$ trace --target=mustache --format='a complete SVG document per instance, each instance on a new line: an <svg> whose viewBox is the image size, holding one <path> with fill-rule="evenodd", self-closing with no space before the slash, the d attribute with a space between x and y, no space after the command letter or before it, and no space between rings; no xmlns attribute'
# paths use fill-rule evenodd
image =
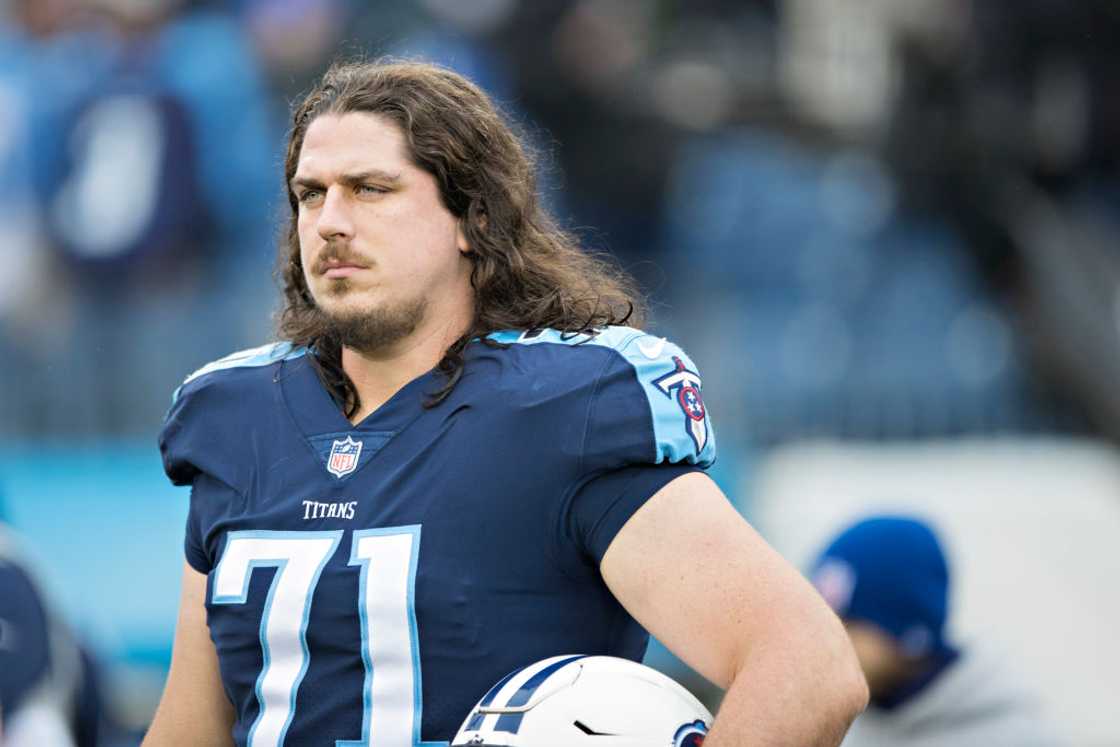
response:
<svg viewBox="0 0 1120 747"><path fill-rule="evenodd" d="M332 243L327 245L314 262L312 269L315 274L324 274L331 265L350 264L368 267L372 264L368 259L353 251L347 244L337 243Z"/></svg>

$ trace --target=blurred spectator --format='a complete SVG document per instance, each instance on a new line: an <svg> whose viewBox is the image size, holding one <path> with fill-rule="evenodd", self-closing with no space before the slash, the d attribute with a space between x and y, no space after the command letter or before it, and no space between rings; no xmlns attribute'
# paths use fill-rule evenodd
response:
<svg viewBox="0 0 1120 747"><path fill-rule="evenodd" d="M587 0L568 0L548 3L520 2L507 22L492 32L493 43L507 56L516 72L517 100L542 130L541 140L554 145L562 176L564 208L559 217L584 234L591 247L610 250L656 295L667 286L666 271L686 260L683 250L661 244L661 198L675 151L683 135L710 130L741 118L761 96L768 70L768 39L773 24L774 0L705 0L686 4L636 0L632 2L594 2Z"/></svg>
<svg viewBox="0 0 1120 747"><path fill-rule="evenodd" d="M1061 743L1041 715L1029 688L1009 676L1006 668L980 646L956 647L945 638L948 611L949 569L941 547L931 528L918 519L882 516L864 519L844 531L820 554L812 574L814 584L844 622L868 682L872 700L867 711L857 719L844 743L848 747L987 747L998 744L1051 747Z"/></svg>
<svg viewBox="0 0 1120 747"><path fill-rule="evenodd" d="M4 221L5 228L28 226L13 248L13 270L26 266L39 273L36 282L21 281L9 305L13 324L0 334L0 349L13 364L0 380L6 392L4 427L22 433L61 432L73 435L137 431L153 426L166 404L166 383L207 356L236 347L244 335L267 324L267 318L225 312L269 290L269 277L258 268L272 252L271 212L276 205L279 120L270 116L270 99L248 38L233 16L215 11L184 9L178 1L73 0L51 25L44 11L16 13L7 29L21 64L6 91L0 66L0 96L13 101L8 152L0 138L0 168L19 177L12 184L22 202L8 201L4 210L20 207L19 220ZM209 314L242 320L242 325L210 324L210 334L186 346Z"/></svg>
<svg viewBox="0 0 1120 747"><path fill-rule="evenodd" d="M88 29L95 32L96 45L85 52L98 72L59 115L56 132L42 133L53 149L47 157L44 199L54 241L69 261L80 264L74 281L87 286L105 284L117 292L138 274L148 283L175 278L171 285L181 287L183 271L214 255L239 254L267 247L271 235L259 226L269 221L269 202L275 181L271 167L275 140L262 78L245 34L231 16L207 11L176 13L177 1L85 0ZM62 62L68 68L90 67L90 60L71 56Z"/></svg>
<svg viewBox="0 0 1120 747"><path fill-rule="evenodd" d="M1120 68L1120 16L1110 0L1063 3L1052 0L1026 0L1021 3L925 3L926 24L900 25L894 40L896 100L878 146L898 178L904 203L952 223L981 262L993 292L1014 313L1037 374L1083 411L1080 415L1114 439L1120 436L1120 400L1114 383L1120 372L1120 344L1115 332L1115 287L1120 274L1120 200L1120 111L1114 91Z"/></svg>
<svg viewBox="0 0 1120 747"><path fill-rule="evenodd" d="M64 624L52 615L38 587L16 549L14 536L0 522L0 710L3 714L3 746L8 747L96 747L102 734L100 697L92 662L75 641Z"/></svg>
<svg viewBox="0 0 1120 747"><path fill-rule="evenodd" d="M904 439L1055 427L1048 403L1038 396L1008 313L991 300L969 248L951 225L937 216L897 205L899 186L881 160L859 148L821 149L795 138L754 128L736 128L689 139L678 152L665 205L666 244L688 259L665 293L676 305L675 323L695 317L685 337L705 356L723 358L727 381L717 369L707 382L736 399L732 427L749 444L769 444L807 436ZM696 303L716 291L722 296L719 304Z"/></svg>
<svg viewBox="0 0 1120 747"><path fill-rule="evenodd" d="M347 21L345 0L241 0L239 10L244 27L252 39L258 57L274 88L293 93L309 86L322 61L334 55ZM276 116L286 115L286 107L277 106ZM381 13L393 10L385 4L379 4Z"/></svg>

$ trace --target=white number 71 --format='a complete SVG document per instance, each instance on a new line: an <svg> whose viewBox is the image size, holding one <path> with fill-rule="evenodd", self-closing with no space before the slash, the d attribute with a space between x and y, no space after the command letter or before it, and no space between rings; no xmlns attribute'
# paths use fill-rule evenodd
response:
<svg viewBox="0 0 1120 747"><path fill-rule="evenodd" d="M297 691L309 664L306 631L314 592L324 567L337 548L345 531L230 531L224 553L213 574L211 604L245 604L254 568L276 567L260 622L263 666L255 687L260 712L249 730L248 747L280 747L294 716ZM415 577L421 530L419 525L407 526L353 531L350 565L360 566L357 602L361 626L364 672L362 738L355 740L336 740L336 747L435 747L446 743L421 743L421 683L414 600Z"/></svg>

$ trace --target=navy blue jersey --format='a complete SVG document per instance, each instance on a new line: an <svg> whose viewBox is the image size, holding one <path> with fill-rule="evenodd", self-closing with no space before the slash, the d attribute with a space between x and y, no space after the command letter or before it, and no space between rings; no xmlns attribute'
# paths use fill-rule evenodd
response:
<svg viewBox="0 0 1120 747"><path fill-rule="evenodd" d="M715 446L695 367L676 345L629 328L613 327L592 336L566 337L554 331L495 333L504 350L476 341L466 347L464 375L447 399L434 408L423 405L444 381L435 371L413 380L358 425L352 426L321 384L307 351L282 343L237 354L200 369L177 392L160 440L166 471L175 483L193 485L185 542L188 563L208 578L207 613L225 688L236 710L236 744L404 747L449 741L475 702L505 673L547 656L573 652L641 659L648 636L608 592L597 566L617 531L647 499L672 479L713 462Z"/></svg>

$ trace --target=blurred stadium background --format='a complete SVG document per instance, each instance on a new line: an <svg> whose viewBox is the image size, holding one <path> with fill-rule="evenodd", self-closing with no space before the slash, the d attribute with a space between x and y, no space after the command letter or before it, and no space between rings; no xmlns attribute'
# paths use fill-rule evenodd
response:
<svg viewBox="0 0 1120 747"><path fill-rule="evenodd" d="M679 341L700 365L719 437L718 482L771 542L802 568L833 531L868 511L904 511L928 517L944 535L954 580L950 626L959 640L997 645L1034 684L1072 744L1120 744L1114 713L1120 625L1120 457L1120 20L1114 0L419 0L392 2L345 0L1 0L0 10L0 395L0 489L4 518L22 534L54 601L102 661L115 715L138 735L154 708L170 656L187 496L164 480L154 439L171 393L186 373L219 356L271 339L275 221L283 207L281 165L288 104L337 54L423 56L469 74L496 97L538 148L547 195L562 222L636 273L654 303L654 329ZM656 646L649 659L702 691L703 686Z"/></svg>

